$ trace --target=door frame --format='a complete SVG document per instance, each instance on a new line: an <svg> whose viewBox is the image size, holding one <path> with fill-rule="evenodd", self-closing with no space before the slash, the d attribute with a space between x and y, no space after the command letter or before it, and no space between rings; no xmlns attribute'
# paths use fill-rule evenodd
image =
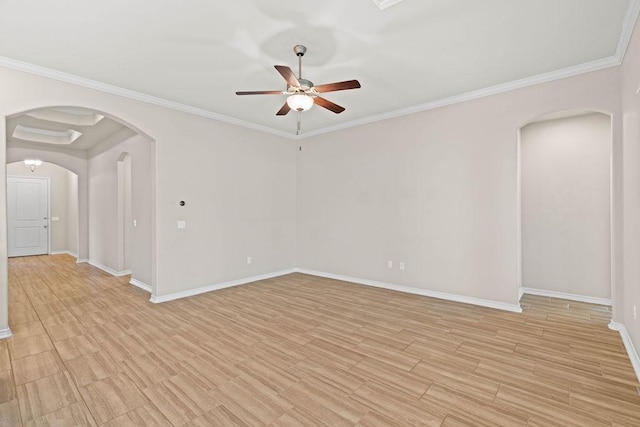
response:
<svg viewBox="0 0 640 427"><path fill-rule="evenodd" d="M50 177L45 177L37 176L31 177L23 175L7 175L6 179L12 178L21 179L25 178L30 179L35 179L46 180L47 202L47 209L46 207L47 215L47 255L51 255L51 202L50 181ZM7 227L9 226L8 221L8 214L6 219L7 223Z"/></svg>

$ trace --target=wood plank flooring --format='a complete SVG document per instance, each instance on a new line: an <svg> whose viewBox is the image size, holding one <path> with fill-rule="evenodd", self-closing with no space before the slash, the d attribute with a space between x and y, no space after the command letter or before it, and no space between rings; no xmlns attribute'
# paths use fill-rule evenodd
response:
<svg viewBox="0 0 640 427"><path fill-rule="evenodd" d="M640 399L638 384L618 333L606 328L611 315L607 307L525 295L522 315L295 274L158 305L148 302L149 294L127 284L128 278L113 278L86 264L76 265L70 256L59 255L10 259L10 326L15 336L0 342L0 425L58 425L321 426L519 426L640 426Z"/></svg>

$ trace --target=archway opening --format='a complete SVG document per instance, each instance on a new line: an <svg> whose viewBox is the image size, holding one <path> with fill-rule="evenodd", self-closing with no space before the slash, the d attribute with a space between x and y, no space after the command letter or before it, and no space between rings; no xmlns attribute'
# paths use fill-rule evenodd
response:
<svg viewBox="0 0 640 427"><path fill-rule="evenodd" d="M610 115L595 111L574 110L557 112L540 117L520 128L518 146L519 228L519 260L520 292L559 297L608 305L612 303L613 287L612 222L613 212L611 192L612 184L612 119Z"/></svg>
<svg viewBox="0 0 640 427"><path fill-rule="evenodd" d="M78 183L78 262L86 262L113 275L131 275L131 283L152 293L156 279L155 244L156 237L155 186L155 141L139 129L115 115L89 108L76 106L51 106L22 112L6 117L7 163L21 161L27 158L35 158L64 167L76 174Z"/></svg>

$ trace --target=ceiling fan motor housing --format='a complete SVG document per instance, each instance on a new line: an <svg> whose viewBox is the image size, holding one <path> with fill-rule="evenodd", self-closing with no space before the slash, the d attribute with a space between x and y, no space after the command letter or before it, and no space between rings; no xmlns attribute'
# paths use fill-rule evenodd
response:
<svg viewBox="0 0 640 427"><path fill-rule="evenodd" d="M287 99L285 103L276 114L278 116L283 116L292 110L300 112L305 111L316 105L338 114L343 112L346 109L322 97L321 94L328 92L356 89L361 87L360 83L356 80L343 81L325 84L315 87L314 83L306 79L302 78L302 58L308 49L302 45L296 45L292 48L298 59L298 76L296 76L289 66L281 65L274 66L287 83L287 91L244 91L236 92L237 95L261 95L265 94L283 95L287 95Z"/></svg>
<svg viewBox="0 0 640 427"><path fill-rule="evenodd" d="M312 88L313 87L313 83L311 81L304 79L298 79L300 86L299 86L302 91L306 91Z"/></svg>

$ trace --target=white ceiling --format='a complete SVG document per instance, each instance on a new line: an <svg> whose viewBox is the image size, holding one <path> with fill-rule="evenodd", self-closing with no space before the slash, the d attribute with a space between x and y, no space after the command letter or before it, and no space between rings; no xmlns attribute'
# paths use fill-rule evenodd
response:
<svg viewBox="0 0 640 427"><path fill-rule="evenodd" d="M116 0L97 2L83 0L47 1L3 0L0 7L0 64L33 71L44 71L28 64L61 72L56 77L95 87L88 79L106 84L98 86L104 90L127 89L130 96L277 133L295 134L295 113L281 118L274 115L286 99L279 95L239 97L233 93L238 90L285 90L287 85L273 67L274 63L296 67L293 45L304 44L309 49L303 63L303 75L317 84L358 78L362 89L326 94L326 98L347 108L339 116L316 106L303 114L303 133L312 134L447 102L450 98L511 82L517 85L553 78L558 70L571 73L613 65L621 58L638 12L638 0L406 0L381 11L372 0L277 0L192 1L158 0L152 2Z"/></svg>

